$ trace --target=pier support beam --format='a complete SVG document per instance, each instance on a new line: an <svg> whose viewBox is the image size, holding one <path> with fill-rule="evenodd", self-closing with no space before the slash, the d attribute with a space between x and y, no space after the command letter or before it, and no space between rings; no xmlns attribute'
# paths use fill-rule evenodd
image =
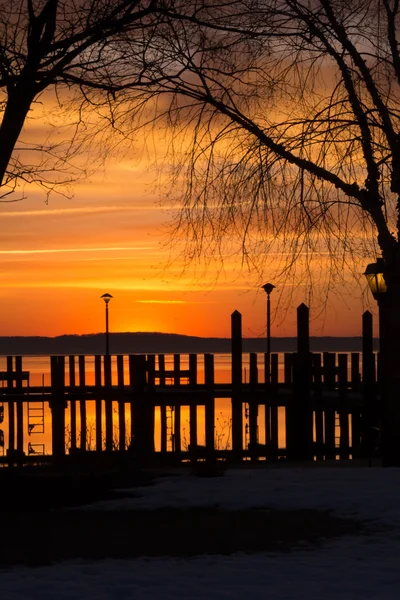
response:
<svg viewBox="0 0 400 600"><path fill-rule="evenodd" d="M51 377L52 395L49 403L52 416L52 453L55 464L60 464L63 460L65 456L65 413L66 403L64 398L65 382L65 356L51 356Z"/></svg>

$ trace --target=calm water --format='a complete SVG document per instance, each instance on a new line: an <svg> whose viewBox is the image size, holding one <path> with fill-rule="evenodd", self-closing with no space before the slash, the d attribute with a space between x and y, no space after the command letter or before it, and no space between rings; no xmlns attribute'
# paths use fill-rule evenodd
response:
<svg viewBox="0 0 400 600"><path fill-rule="evenodd" d="M24 450L27 454L29 443L39 453L51 454L51 413L47 402L44 402L44 432L38 424L28 436L28 405L24 402ZM217 448L226 449L231 448L231 399L215 398L215 442ZM23 357L23 370L29 372L29 384L33 386L50 385L50 358L42 356ZM215 354L215 382L228 384L231 380L231 356L227 354ZM95 449L95 401L87 401L87 441L88 449ZM189 443L189 407L184 405L181 409L181 446L184 451ZM205 444L205 430L204 407L198 407L198 444ZM278 416L279 434L279 447L285 447L285 408L279 408ZM4 420L0 427L3 432L4 445L0 447L0 456L5 453L8 446L8 422L7 406L4 405ZM265 443L265 407L259 406L259 443ZM86 381L88 385L94 384L94 357L86 357ZM161 432L160 427L160 409L155 409L155 444L156 450L160 449ZM117 402L113 407L113 428L116 445L119 437L118 425ZM248 381L249 373L249 354L243 354L243 381ZM66 413L66 451L70 444L70 411L68 406ZM278 378L282 383L284 375L283 368L284 354L278 354ZM198 382L204 382L204 364L202 355L199 355L198 370ZM248 441L246 431L247 417L245 405L243 411L243 436L245 447ZM259 354L258 358L260 382L264 382L263 354ZM112 357L112 383L117 384L117 374L116 357ZM127 437L130 430L130 413L128 403L126 409L126 425ZM128 384L129 371L128 366L128 357L125 357L124 368L125 383ZM173 355L166 355L166 369L173 369ZM181 355L181 369L188 369L188 355ZM6 371L6 357L0 356L0 371ZM79 437L80 424L78 403L77 408L77 428ZM68 361L66 361L66 384L69 385ZM40 408L39 403L30 403L31 409ZM76 383L79 384L78 369L76 364ZM168 438L168 447L172 448L172 441ZM171 413L170 424L174 417ZM103 421L103 433L106 427ZM125 442L129 445L129 437Z"/></svg>

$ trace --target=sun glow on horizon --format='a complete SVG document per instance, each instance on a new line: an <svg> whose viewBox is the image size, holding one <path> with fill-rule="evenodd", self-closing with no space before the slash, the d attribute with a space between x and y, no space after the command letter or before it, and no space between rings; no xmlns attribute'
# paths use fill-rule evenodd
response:
<svg viewBox="0 0 400 600"><path fill-rule="evenodd" d="M46 205L46 195L35 186L25 186L26 200L13 204L0 204L0 216L3 220L1 239L0 335L56 335L102 331L104 326L104 304L99 298L106 290L114 296L110 306L110 331L159 331L206 337L229 337L231 313L238 309L243 314L243 335L257 337L265 334L265 294L259 290L259 274L241 271L241 257L224 256L206 269L198 265L185 269L178 245L170 250L166 244L166 224L172 204L160 208L155 189L154 177L147 171L152 158L143 153L139 162L135 147L124 152L121 160L110 161L106 172L99 170L76 184L74 197L53 196ZM319 305L312 314L311 331L313 335L360 335L365 300L361 295L329 300L325 317ZM292 299L292 308L286 312L280 307L276 316L274 311L278 304L278 290L271 297L273 311L272 336L294 336L296 329L296 306L308 298L308 289L299 276L298 282L281 285L279 290ZM44 138L47 130L40 120L40 109L35 107L37 120L29 122L24 132L26 140ZM284 253L276 251L268 256L270 269ZM264 272L264 280L272 279L269 272ZM145 145L144 140L138 140L138 145ZM166 142L161 139L162 150Z"/></svg>

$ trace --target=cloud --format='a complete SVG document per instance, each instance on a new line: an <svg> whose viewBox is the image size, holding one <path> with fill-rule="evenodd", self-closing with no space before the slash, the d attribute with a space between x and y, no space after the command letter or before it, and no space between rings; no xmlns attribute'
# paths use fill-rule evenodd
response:
<svg viewBox="0 0 400 600"><path fill-rule="evenodd" d="M20 218L25 217L64 216L69 215L73 216L97 213L113 213L130 211L155 210L157 207L130 204L132 205L102 206L92 206L68 208L47 208L32 210L23 210L3 212L0 213L1 218L11 218L16 217Z"/></svg>
<svg viewBox="0 0 400 600"><path fill-rule="evenodd" d="M91 247L81 248L61 248L39 249L28 249L6 250L0 250L0 255L21 255L44 254L72 253L83 252L107 252L130 251L140 251L149 249L146 245L146 247L139 246L137 247L101 247L95 248Z"/></svg>
<svg viewBox="0 0 400 600"><path fill-rule="evenodd" d="M194 302L189 302L182 300L138 300L134 301L137 303L150 304L198 304Z"/></svg>

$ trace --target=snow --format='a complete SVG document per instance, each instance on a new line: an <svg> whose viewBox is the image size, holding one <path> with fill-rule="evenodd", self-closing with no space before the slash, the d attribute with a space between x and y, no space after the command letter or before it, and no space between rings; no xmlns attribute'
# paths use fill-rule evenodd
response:
<svg viewBox="0 0 400 600"><path fill-rule="evenodd" d="M192 558L141 558L125 560L72 561L45 567L32 568L22 567L0 571L0 599L5 600L62 600L66 599L87 600L170 600L180 598L187 600L255 600L270 598L274 600L340 600L397 600L400 596L400 469L350 467L256 468L228 470L224 477L202 478L177 473L170 477L160 478L154 486L130 489L131 497L93 504L86 509L115 510L154 509L160 507L218 506L234 510L240 508L307 508L330 509L334 514L370 521L368 532L323 541L317 544L304 543L287 552L201 556Z"/></svg>
<svg viewBox="0 0 400 600"><path fill-rule="evenodd" d="M152 486L133 488L131 492L133 496L110 501L100 502L87 506L87 510L120 510L192 507L222 507L227 509L272 508L287 508L333 509L342 516L353 516L385 522L385 514L390 512L390 521L400 525L400 469L364 468L315 468L311 467L297 468L254 468L250 467L227 471L223 477L194 477L189 474L178 475L159 480Z"/></svg>

